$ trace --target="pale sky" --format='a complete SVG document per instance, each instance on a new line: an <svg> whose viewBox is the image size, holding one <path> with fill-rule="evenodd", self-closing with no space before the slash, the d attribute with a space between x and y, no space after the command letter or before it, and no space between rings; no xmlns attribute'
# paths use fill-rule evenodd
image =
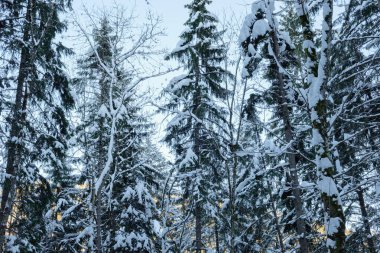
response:
<svg viewBox="0 0 380 253"><path fill-rule="evenodd" d="M162 21L162 27L165 28L167 36L162 39L162 44L168 48L174 48L178 40L178 36L184 29L183 23L188 19L188 10L183 6L186 4L191 2L191 0L86 0L73 0L73 9L79 16L83 6L85 6L89 9L96 9L111 8L116 5L121 6L127 9L133 9L138 17L144 18L148 10L150 10L155 14L161 17ZM209 9L210 11L220 17L222 17L225 12L227 16L234 13L238 16L244 17L252 2L252 0L214 0ZM148 5L146 1L150 2Z"/></svg>

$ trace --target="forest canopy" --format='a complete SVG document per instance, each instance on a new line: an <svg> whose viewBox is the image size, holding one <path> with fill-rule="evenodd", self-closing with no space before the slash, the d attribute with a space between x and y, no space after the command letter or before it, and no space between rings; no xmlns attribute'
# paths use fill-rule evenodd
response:
<svg viewBox="0 0 380 253"><path fill-rule="evenodd" d="M194 252L199 253L341 253L346 252L379 253L380 246L380 0L250 0L246 6L226 5L223 13L214 13L216 0L183 0L181 10L167 9L162 17L155 11L153 2L164 4L165 0L152 0L123 4L115 2L112 8L77 7L76 0L0 0L0 7L0 201L0 252L19 253L89 252L162 253ZM168 45L164 42L168 35L163 20L185 10L186 15L174 23L183 31L175 35L176 44ZM140 5L146 12L137 9Z"/></svg>

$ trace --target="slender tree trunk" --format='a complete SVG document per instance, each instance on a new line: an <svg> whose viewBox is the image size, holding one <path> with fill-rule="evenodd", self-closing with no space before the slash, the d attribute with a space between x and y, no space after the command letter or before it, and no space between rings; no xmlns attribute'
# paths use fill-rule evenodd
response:
<svg viewBox="0 0 380 253"><path fill-rule="evenodd" d="M330 127L327 120L327 104L326 91L330 70L330 55L332 36L332 32L333 4L333 0L324 0L323 16L322 39L321 58L319 62L318 72L318 76L310 90L312 90L318 87L317 83L320 82L320 98L312 108L312 120L314 135L314 139L322 138L316 144L316 161L318 169L320 173L320 184L322 200L328 217L327 223L325 224L327 235L327 246L330 253L340 253L345 252L345 219L338 189L337 189L335 177L337 172L335 167L334 162L330 148L330 143L328 135L328 128Z"/></svg>
<svg viewBox="0 0 380 253"><path fill-rule="evenodd" d="M99 195L97 195L96 202L96 251L97 253L101 253L102 251L102 221L101 217L102 211L101 200L101 196Z"/></svg>
<svg viewBox="0 0 380 253"><path fill-rule="evenodd" d="M289 164L292 189L292 193L294 198L295 209L296 219L296 230L300 246L300 250L302 253L306 253L310 252L310 248L309 243L306 237L306 227L303 209L303 206L300 188L296 163L295 151L293 147L294 138L290 118L290 114L287 103L286 99L285 82L283 76L280 72L279 66L277 64L277 78L279 82L280 93L280 109L282 113L282 117L284 125L285 135L285 139L288 144L291 144L289 149L287 151L287 155ZM279 57L280 53L277 35L276 32L278 31L273 31L271 35L273 41L274 49L274 53L277 61L279 61Z"/></svg>
<svg viewBox="0 0 380 253"><path fill-rule="evenodd" d="M195 230L196 240L195 244L196 250L197 253L201 253L202 245L202 212L201 201L201 197L202 196L198 195L193 197L197 198L195 200ZM195 153L198 157L198 164L197 168L201 166L200 157L200 134L199 123L196 123L195 132Z"/></svg>
<svg viewBox="0 0 380 253"><path fill-rule="evenodd" d="M367 241L367 247L370 253L376 253L375 243L374 242L373 237L371 233L370 225L369 223L367 210L365 204L364 197L364 193L362 188L360 186L357 191L358 199L360 207L363 220L364 227L366 235Z"/></svg>
<svg viewBox="0 0 380 253"><path fill-rule="evenodd" d="M229 110L229 120L230 150L233 154L233 158L232 173L228 167L228 178L229 194L230 202L229 200L230 212L230 227L231 225L230 234L230 253L235 253L236 224L237 220L236 215L236 192L237 182L238 158L235 151L238 151L242 119L241 115L243 114L244 103L241 103L240 110L240 116L236 134L236 139L234 139L233 130L233 114L235 102L235 98L238 81L237 82L238 65L239 67L240 57L238 63L235 70L235 75L233 87L232 97L230 102L228 102ZM246 93L247 87L247 81L245 78L244 82L244 86L241 101L244 101ZM226 89L228 89L227 82L226 83ZM227 72L227 63L225 68Z"/></svg>
<svg viewBox="0 0 380 253"><path fill-rule="evenodd" d="M96 251L97 253L101 253L102 251L102 187L99 187L98 192L97 191L94 197L95 197L95 210L96 232L96 237L95 241L96 245ZM100 133L98 147L98 156L99 154L98 160L99 158L98 167L99 169L98 174L102 173L102 171L104 167L104 159L106 159L104 149L104 141L103 134L104 128L103 123L104 119L102 118L100 121Z"/></svg>
<svg viewBox="0 0 380 253"><path fill-rule="evenodd" d="M333 24L332 25L333 11L333 0L324 0L323 3L322 44L319 62L317 58L316 50L314 44L314 35L311 29L311 23L305 5L304 0L298 0L298 11L301 24L303 28L304 45L305 45L304 51L307 57L308 75L307 85L306 87L309 91L309 106L312 124L313 138L316 159L315 160L318 172L321 197L327 218L326 219L325 227L327 236L327 241L326 245L330 253L340 253L345 252L345 219L339 191L337 186L335 177L337 173L332 155L331 146L328 133L329 125L327 118L328 111L326 90L330 73L330 55Z"/></svg>
<svg viewBox="0 0 380 253"><path fill-rule="evenodd" d="M196 237L196 251L197 253L201 253L202 245L202 225L201 221L202 217L202 209L199 202L197 202L195 208L195 219L196 223L195 227Z"/></svg>
<svg viewBox="0 0 380 253"><path fill-rule="evenodd" d="M20 144L22 125L25 112L23 112L23 105L26 105L27 96L23 92L29 70L31 58L30 52L27 46L30 39L32 17L32 13L34 6L34 0L29 0L27 6L24 27L23 41L26 45L23 46L21 53L19 71L17 81L16 95L11 122L10 136L7 144L8 154L7 152L6 172L7 176L4 181L2 189L2 195L0 209L0 252L4 252L4 246L7 222L11 213L13 203L16 191L15 187L16 185L16 179L21 159L21 151L22 147Z"/></svg>
<svg viewBox="0 0 380 253"><path fill-rule="evenodd" d="M220 253L219 238L219 229L218 222L217 218L214 218L215 226L215 239L216 249L216 253Z"/></svg>
<svg viewBox="0 0 380 253"><path fill-rule="evenodd" d="M285 249L283 241L283 237L280 226L278 217L277 216L277 211L275 205L275 204L271 190L271 188L269 193L270 195L271 208L272 214L275 220L275 224L276 228L277 236L278 243L280 247L281 251L281 253L285 253ZM268 183L269 185L269 182Z"/></svg>
<svg viewBox="0 0 380 253"><path fill-rule="evenodd" d="M230 253L235 253L235 246L236 226L235 228L236 220L236 205L235 207L236 200L235 195L236 197L236 189L237 169L238 163L237 159L236 154L235 155L236 150L232 150L232 152L234 152L232 172L232 182L231 189L230 206L231 212L230 217L231 231L230 249Z"/></svg>
<svg viewBox="0 0 380 253"><path fill-rule="evenodd" d="M194 132L194 152L197 157L197 164L196 168L198 169L198 173L202 173L202 169L201 148L202 144L201 133L201 123L197 120L203 120L203 114L200 107L202 102L202 93L200 85L201 76L200 67L199 61L194 72L196 73L195 82L196 89L193 98L193 102L194 106L193 113L198 119L195 121ZM200 192L197 193L200 194L196 196L195 211L195 220L196 250L197 253L201 253L203 247L202 238L202 216L203 210L201 202L202 197ZM197 176L203 176L198 174L197 174Z"/></svg>

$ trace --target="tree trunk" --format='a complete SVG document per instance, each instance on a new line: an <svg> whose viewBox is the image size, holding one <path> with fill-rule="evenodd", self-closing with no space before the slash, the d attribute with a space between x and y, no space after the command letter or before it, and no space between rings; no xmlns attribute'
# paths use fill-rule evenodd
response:
<svg viewBox="0 0 380 253"><path fill-rule="evenodd" d="M330 253L340 253L345 252L345 219L339 191L337 186L335 177L337 173L330 148L331 144L329 139L328 130L330 127L327 118L328 109L327 106L327 98L326 90L330 73L330 55L332 35L333 0L324 0L322 34L322 45L319 62L318 63L316 51L314 44L314 35L311 29L310 19L306 10L304 0L298 0L298 11L301 24L303 28L303 35L305 43L304 51L307 57L308 77L305 88L315 93L309 94L309 107L312 124L313 138L315 150L315 160L317 167L319 179L319 184L321 192L321 197L327 218L325 226L327 237L327 241L326 245Z"/></svg>
<svg viewBox="0 0 380 253"><path fill-rule="evenodd" d="M330 253L340 253L345 252L345 220L342 203L341 203L339 191L336 185L336 181L335 177L337 173L332 155L331 147L328 132L329 124L327 120L327 115L328 111L327 104L327 97L326 90L330 73L330 57L333 23L332 24L333 12L333 0L325 0L323 11L322 42L321 54L318 69L318 77L310 88L312 90L319 87L320 97L315 104L311 104L313 132L314 132L314 139L318 140L315 146L316 150L316 162L320 176L319 182L322 193L321 194L325 210L328 216L325 226L327 237L327 246Z"/></svg>
<svg viewBox="0 0 380 253"><path fill-rule="evenodd" d="M277 211L275 206L275 202L272 195L271 188L269 193L270 195L271 209L272 207L272 214L275 220L275 223L277 235L278 244L279 244L281 251L281 253L285 253L285 249L283 241L283 238L280 226L278 217L277 216ZM270 184L268 181L268 185Z"/></svg>
<svg viewBox="0 0 380 253"><path fill-rule="evenodd" d="M364 193L362 188L360 186L357 191L356 191L358 195L358 199L360 207L363 220L364 228L366 234L367 242L367 247L370 253L376 253L375 245L371 232L370 225L369 223L367 210L365 204L364 197Z"/></svg>
<svg viewBox="0 0 380 253"><path fill-rule="evenodd" d="M216 253L220 253L219 238L219 231L218 231L219 229L218 222L217 218L214 218L215 226L215 241L216 249Z"/></svg>
<svg viewBox="0 0 380 253"><path fill-rule="evenodd" d="M302 253L306 253L310 252L309 242L306 237L306 226L304 218L303 205L301 195L301 191L299 186L299 182L296 163L295 151L292 144L287 150L287 154L289 165L292 190L292 194L294 198L295 209L296 219L296 231L299 238L300 250ZM276 72L279 83L280 93L280 108L284 125L285 135L285 139L287 144L294 142L294 140L290 118L290 114L287 103L286 99L285 82L283 76L280 72L279 66L275 65L277 66ZM280 53L277 35L276 32L278 31L272 31L271 36L273 41L275 58L276 56L278 62Z"/></svg>
<svg viewBox="0 0 380 253"><path fill-rule="evenodd" d="M202 209L199 202L196 203L195 211L195 215L196 225L195 229L196 235L196 253L201 253L202 247L202 227L201 220L202 214Z"/></svg>
<svg viewBox="0 0 380 253"><path fill-rule="evenodd" d="M11 122L10 136L7 145L8 152L7 153L6 172L7 176L4 181L0 209L0 252L4 252L4 247L7 222L11 213L15 194L16 178L20 164L21 158L21 151L22 147L20 144L21 133L23 121L26 116L22 109L23 109L23 104L26 108L27 96L23 92L31 65L31 59L30 50L27 46L30 39L32 17L32 13L34 6L34 0L28 0L24 26L23 41L26 45L22 46L19 70L17 81L16 95Z"/></svg>
<svg viewBox="0 0 380 253"><path fill-rule="evenodd" d="M231 191L230 201L230 205L231 215L230 220L231 228L230 253L235 253L235 239L236 229L235 225L236 221L236 209L235 205L236 201L235 195L236 197L236 190L237 170L238 162L236 154L236 150L231 150L234 152L232 174L232 183L230 193Z"/></svg>
<svg viewBox="0 0 380 253"><path fill-rule="evenodd" d="M102 253L102 221L101 216L102 212L101 199L101 195L97 194L96 199L96 252L98 253Z"/></svg>
<svg viewBox="0 0 380 253"><path fill-rule="evenodd" d="M200 191L197 196L193 196L197 199L193 200L195 201L195 230L196 240L195 244L196 250L197 253L201 253L202 245L202 212ZM200 154L200 129L198 121L196 124L195 131L195 145L194 149L196 156L197 154L198 160L197 167L201 167ZM197 108L197 106L194 107Z"/></svg>
<svg viewBox="0 0 380 253"><path fill-rule="evenodd" d="M194 131L194 152L197 157L197 165L196 167L200 172L202 168L201 149L202 144L201 133L201 123L197 121L203 119L203 113L201 112L202 94L200 83L201 76L200 65L199 61L195 69L196 76L195 77L195 92L193 96L193 106L194 104L193 114L198 118L195 122ZM195 228L196 240L195 244L197 253L201 253L203 247L202 240L202 209L201 202L202 196L200 196L201 192L198 192L199 196L195 196ZM197 174L197 176L203 176L198 174Z"/></svg>

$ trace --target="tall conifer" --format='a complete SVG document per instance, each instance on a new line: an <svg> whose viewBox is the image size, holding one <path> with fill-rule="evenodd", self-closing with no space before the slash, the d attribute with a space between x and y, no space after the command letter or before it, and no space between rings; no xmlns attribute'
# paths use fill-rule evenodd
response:
<svg viewBox="0 0 380 253"><path fill-rule="evenodd" d="M195 240L192 246L198 253L204 246L203 235L207 219L215 210L214 196L208 194L215 185L215 180L219 180L220 166L217 161L221 156L222 144L218 135L218 128L223 122L223 110L217 100L225 98L227 91L220 85L226 73L219 65L224 59L224 47L220 45L219 38L221 34L217 29L217 18L206 9L212 1L208 0L195 0L186 6L190 12L190 16L185 25L185 30L181 35L177 46L167 58L178 60L186 73L173 79L165 90L170 97L170 101L166 106L169 110L174 112L172 121L168 125L165 139L172 147L176 155L177 175L180 179L183 190L183 203L195 218Z"/></svg>

